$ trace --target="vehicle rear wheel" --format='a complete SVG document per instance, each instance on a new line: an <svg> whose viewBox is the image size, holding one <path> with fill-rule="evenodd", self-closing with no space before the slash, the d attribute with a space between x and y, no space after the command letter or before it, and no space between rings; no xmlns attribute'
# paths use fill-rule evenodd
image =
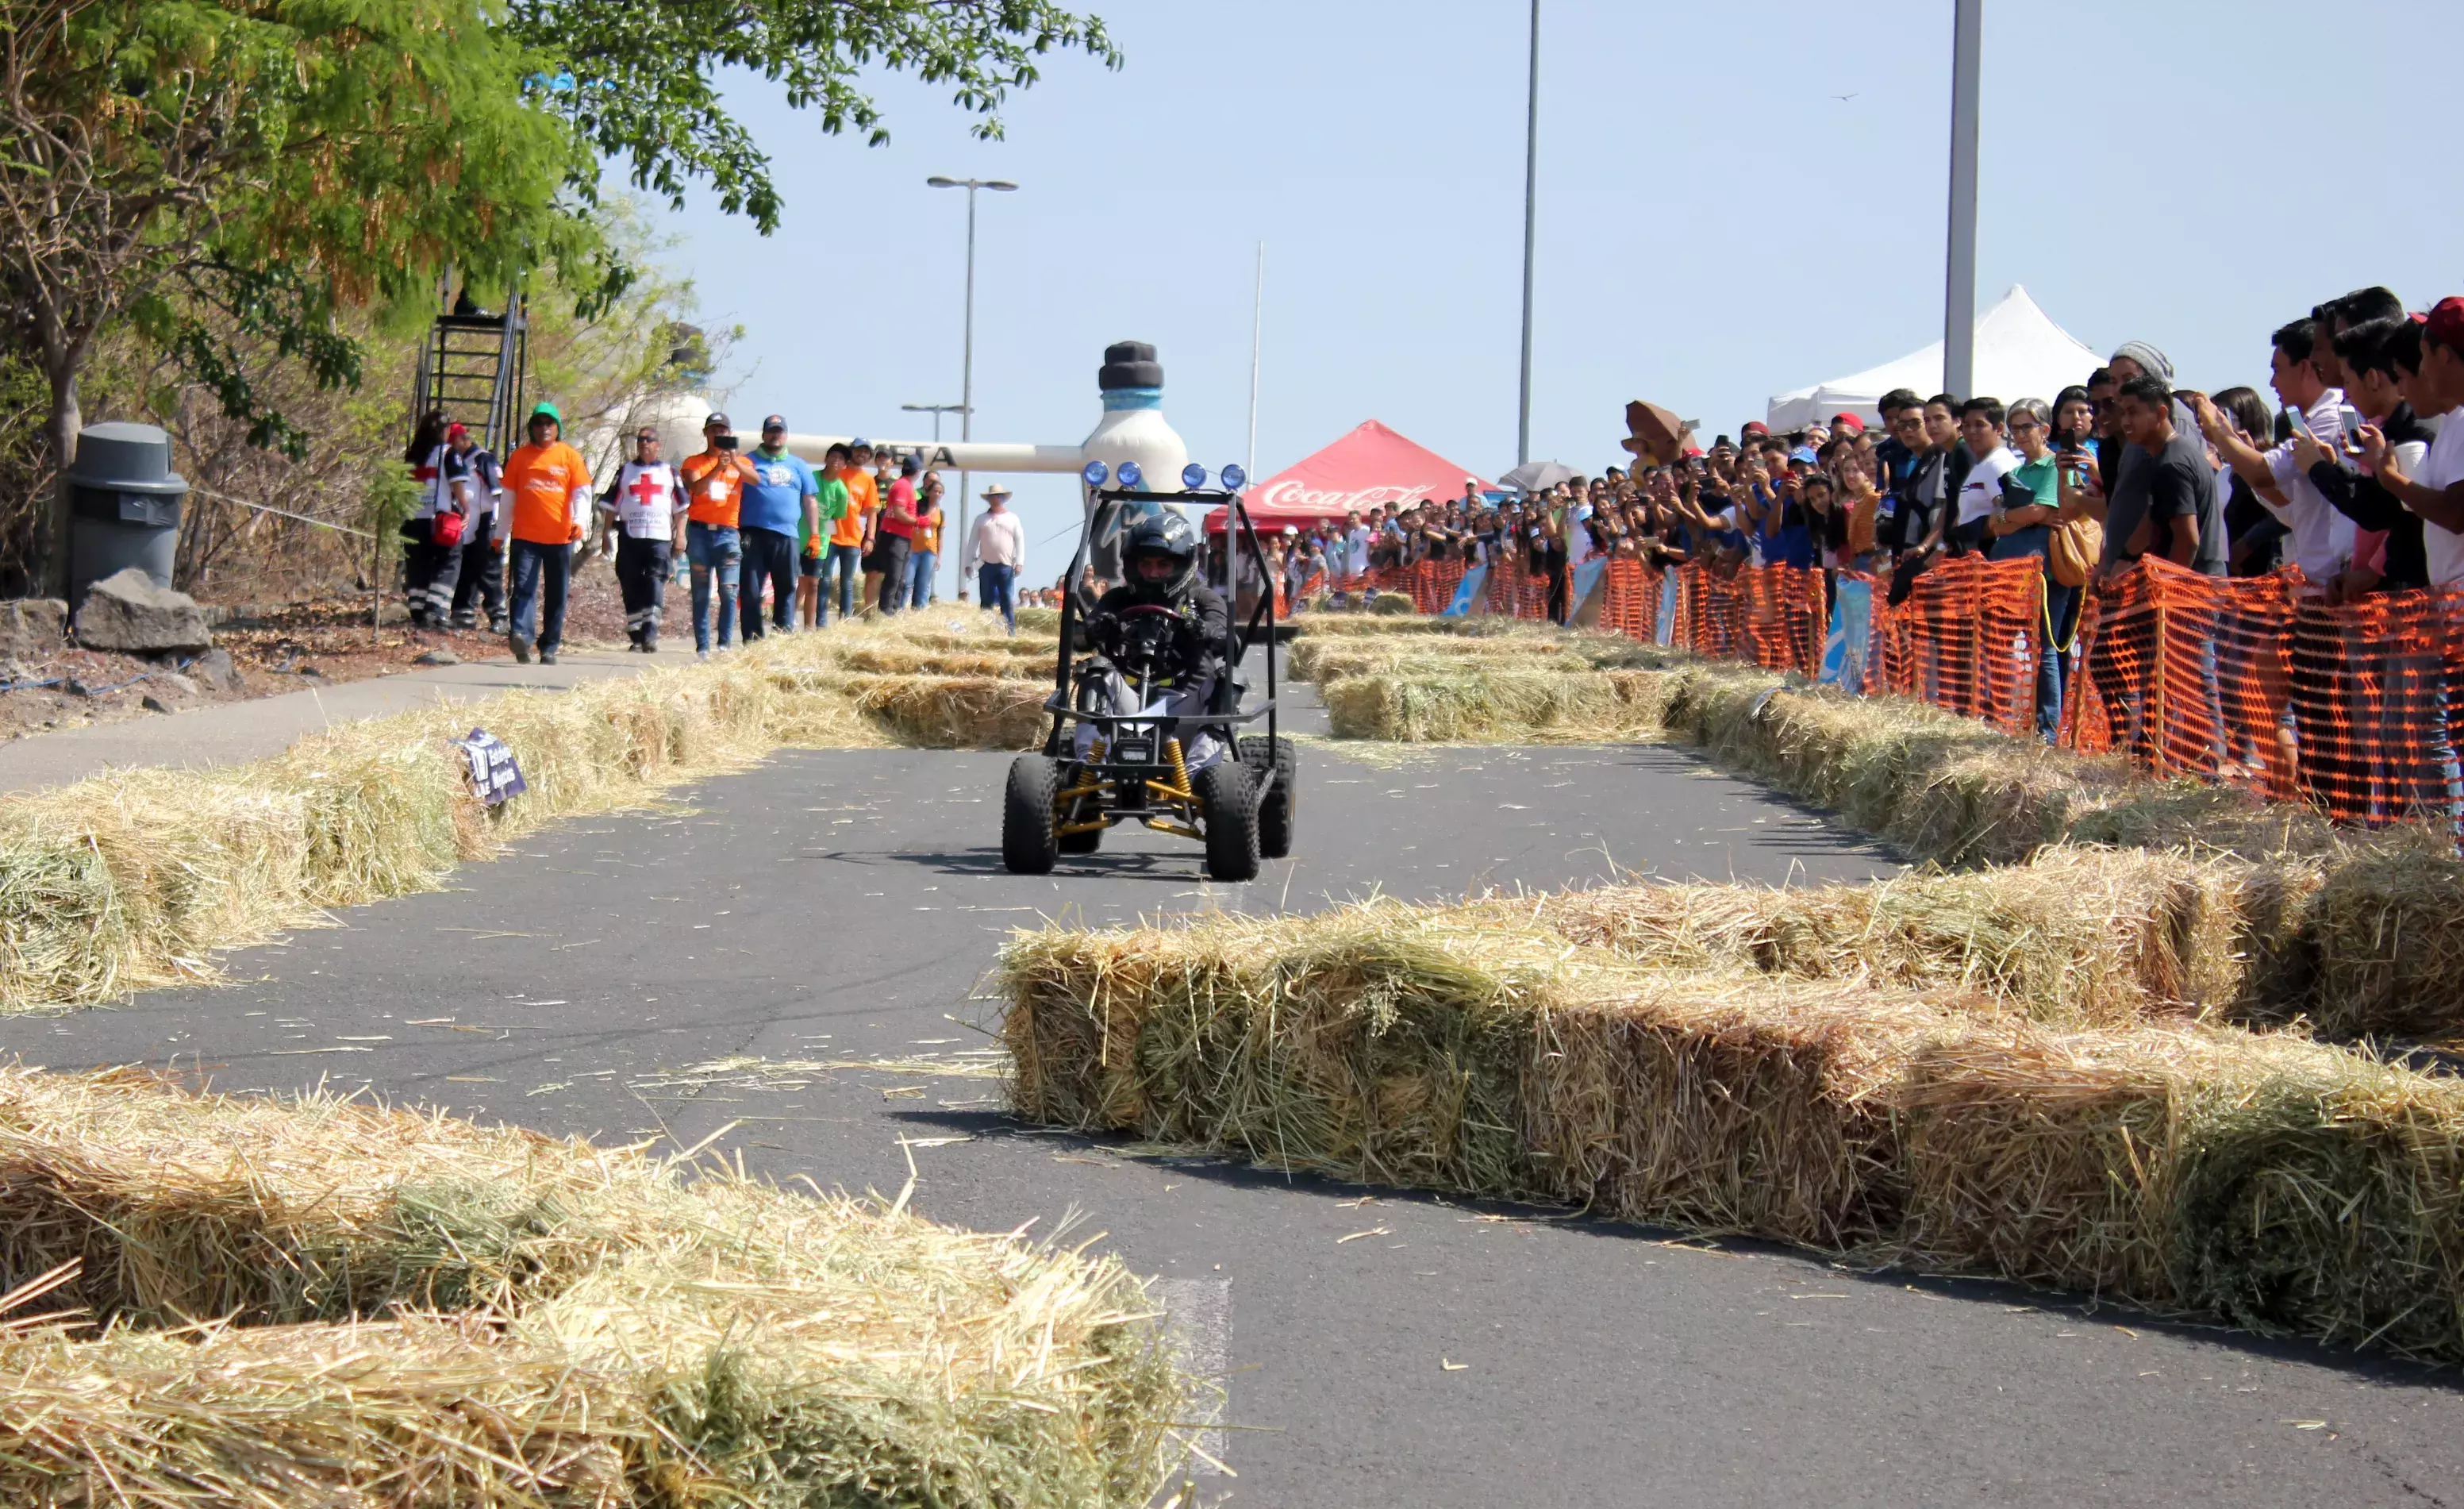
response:
<svg viewBox="0 0 2464 1509"><path fill-rule="evenodd" d="M1220 761L1196 774L1195 788L1201 810L1209 877L1222 881L1245 881L1256 878L1261 867L1257 792L1247 767L1231 761Z"/></svg>
<svg viewBox="0 0 2464 1509"><path fill-rule="evenodd" d="M1296 750L1292 742L1279 736L1243 738L1238 742L1239 759L1261 783L1270 771L1273 779L1257 800L1260 854L1267 858L1283 858L1290 854L1297 799L1296 777Z"/></svg>
<svg viewBox="0 0 2464 1509"><path fill-rule="evenodd" d="M1013 874L1048 875L1058 857L1053 808L1060 773L1057 763L1044 755L1028 754L1015 758L1008 774L1002 826L1002 853L1004 867Z"/></svg>

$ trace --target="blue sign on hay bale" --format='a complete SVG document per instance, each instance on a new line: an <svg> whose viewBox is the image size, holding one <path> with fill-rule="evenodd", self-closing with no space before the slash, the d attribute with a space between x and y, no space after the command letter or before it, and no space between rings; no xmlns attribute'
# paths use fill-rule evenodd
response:
<svg viewBox="0 0 2464 1509"><path fill-rule="evenodd" d="M527 789L513 751L499 739L475 727L468 738L451 742L466 755L472 785L484 805L494 807Z"/></svg>

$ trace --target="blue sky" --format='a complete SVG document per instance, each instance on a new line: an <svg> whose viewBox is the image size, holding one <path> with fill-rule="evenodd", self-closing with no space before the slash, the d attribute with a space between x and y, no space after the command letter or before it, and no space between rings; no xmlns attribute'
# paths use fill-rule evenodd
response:
<svg viewBox="0 0 2464 1509"><path fill-rule="evenodd" d="M1074 443L1095 421L1094 370L1108 341L1151 340L1167 368L1166 412L1205 465L1242 458L1246 440L1253 255L1268 247L1257 474L1265 476L1373 416L1485 476L1513 464L1522 234L1525 6L1514 2L1093 0L1128 56L1120 73L1065 56L1006 108L1007 140L979 144L938 89L885 79L890 145L829 138L749 81L731 100L773 158L788 211L768 239L697 203L666 222L710 320L744 323L732 407L787 413L797 430L923 435L930 421L898 406L958 399L964 195L924 187L930 174L1014 178L1020 193L979 196L976 388L979 439ZM1941 335L1950 1L1668 7L1544 0L1533 453L1592 469L1617 460L1623 401L1644 396L1730 432L1773 393L1905 354ZM2446 193L2439 76L2406 62L2464 55L2464 6L2384 4L1988 3L1979 300L2023 282L2051 316L2095 348L2151 339L2200 387L2264 379L2267 330L2335 292L2385 280L2417 307L2464 285L2464 211ZM1017 478L1032 546L1075 517L1074 483ZM1031 552L1039 577L1060 568L1059 544Z"/></svg>

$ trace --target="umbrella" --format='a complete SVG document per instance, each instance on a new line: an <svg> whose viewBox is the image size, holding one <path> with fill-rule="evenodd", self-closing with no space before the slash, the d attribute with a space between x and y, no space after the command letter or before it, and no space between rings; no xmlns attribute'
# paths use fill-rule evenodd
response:
<svg viewBox="0 0 2464 1509"><path fill-rule="evenodd" d="M1527 462L1503 475L1499 480L1527 494L1539 493L1579 476L1573 469L1555 460Z"/></svg>
<svg viewBox="0 0 2464 1509"><path fill-rule="evenodd" d="M1638 458L1663 465L1676 463L1692 440L1683 423L1668 409L1640 400L1633 400L1626 407L1625 414L1630 437L1620 444Z"/></svg>

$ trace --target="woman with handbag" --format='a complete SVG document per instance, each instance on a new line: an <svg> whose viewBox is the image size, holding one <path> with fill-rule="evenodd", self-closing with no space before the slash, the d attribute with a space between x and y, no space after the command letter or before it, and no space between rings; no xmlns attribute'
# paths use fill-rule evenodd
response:
<svg viewBox="0 0 2464 1509"><path fill-rule="evenodd" d="M2059 501L2061 458L2049 446L2053 435L2051 409L2042 399L2027 398L2011 406L2007 422L2009 439L2021 460L2002 477L1989 524L1991 560L2005 560L2035 555L2043 564L2044 579L2035 694L2037 732L2050 743L2058 734L2068 655L2075 641L2082 594L2101 549L2101 525L2076 504L2066 509Z"/></svg>

